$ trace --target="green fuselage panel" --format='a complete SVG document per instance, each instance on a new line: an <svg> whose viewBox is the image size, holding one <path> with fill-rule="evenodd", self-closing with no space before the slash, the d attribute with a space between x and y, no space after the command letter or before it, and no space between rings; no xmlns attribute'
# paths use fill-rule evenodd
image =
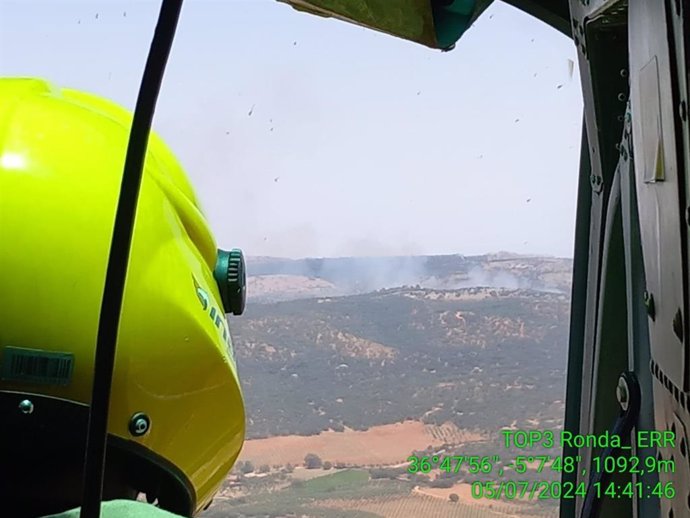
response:
<svg viewBox="0 0 690 518"><path fill-rule="evenodd" d="M433 48L450 49L464 32L493 0L448 0L444 1L420 0L277 0L290 4L296 9L323 16L337 18L386 33Z"/></svg>

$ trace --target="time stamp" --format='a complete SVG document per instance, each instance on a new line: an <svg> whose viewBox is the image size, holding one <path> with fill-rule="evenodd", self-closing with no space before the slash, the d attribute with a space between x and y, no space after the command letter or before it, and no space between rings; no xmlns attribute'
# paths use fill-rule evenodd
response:
<svg viewBox="0 0 690 518"><path fill-rule="evenodd" d="M476 499L572 499L586 496L589 490L598 498L663 498L670 499L675 497L676 492L673 482L657 482L653 484L638 482L621 483L594 481L590 483L580 482L536 480L500 480L508 470L518 474L576 473L579 469L581 475L586 476L589 470L581 467L582 456L517 455L505 464L498 455L482 456L477 455L455 456L412 456L407 458L409 473L428 473L434 470L449 473L465 472L471 474L491 476L496 480L488 481L475 481L471 483L471 496ZM621 449L622 453L616 456L596 457L591 458L591 473L611 474L620 473L642 476L646 473L675 473L675 463L673 459L664 460L653 456L642 457L624 454L632 448L624 445L620 437L606 433L601 435L577 435L563 432L537 431L503 430L504 446L525 449L539 445L549 448L557 445L558 438L561 446L613 448ZM636 444L640 447L675 447L675 434L671 432L637 431Z"/></svg>

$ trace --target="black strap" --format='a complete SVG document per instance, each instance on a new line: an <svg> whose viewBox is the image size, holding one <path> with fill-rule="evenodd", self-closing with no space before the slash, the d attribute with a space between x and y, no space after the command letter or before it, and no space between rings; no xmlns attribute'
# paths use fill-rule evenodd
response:
<svg viewBox="0 0 690 518"><path fill-rule="evenodd" d="M88 426L87 444L83 476L83 493L80 518L99 518L100 514L104 473L109 408L117 338L134 222L146 151L155 108L169 54L171 49L183 0L163 0L158 20L146 64L133 117L111 243L100 314L95 355L94 376Z"/></svg>

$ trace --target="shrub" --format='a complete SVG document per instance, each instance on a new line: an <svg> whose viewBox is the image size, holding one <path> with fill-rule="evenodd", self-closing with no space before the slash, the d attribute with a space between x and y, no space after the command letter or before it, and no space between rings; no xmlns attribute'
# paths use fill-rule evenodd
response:
<svg viewBox="0 0 690 518"><path fill-rule="evenodd" d="M322 467L322 462L321 458L317 455L312 453L305 455L304 464L307 469L316 469Z"/></svg>
<svg viewBox="0 0 690 518"><path fill-rule="evenodd" d="M378 468L374 469L368 470L372 479L381 479L386 478L388 474L386 470Z"/></svg>

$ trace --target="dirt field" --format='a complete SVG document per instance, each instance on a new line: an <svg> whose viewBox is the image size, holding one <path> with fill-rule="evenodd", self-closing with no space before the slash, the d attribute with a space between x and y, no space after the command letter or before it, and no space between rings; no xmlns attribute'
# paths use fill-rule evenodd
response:
<svg viewBox="0 0 690 518"><path fill-rule="evenodd" d="M449 423L440 426L426 425L416 421L405 422L373 427L366 431L324 432L314 436L284 436L246 441L240 457L242 461L250 460L257 466L265 464L271 465L302 464L307 453L313 453L319 456L322 460L354 466L389 465L404 462L412 451L424 449L430 445L437 446L449 442L458 444L483 440L481 435L461 430Z"/></svg>
<svg viewBox="0 0 690 518"><path fill-rule="evenodd" d="M370 512L385 518L418 518L422 517L437 518L534 518L534 515L521 513L515 506L508 506L497 504L492 507L479 505L475 501L467 503L462 500L456 503L425 495L414 493L408 496L395 496L371 499L352 500L338 499L320 501L317 506L345 510L357 510Z"/></svg>
<svg viewBox="0 0 690 518"><path fill-rule="evenodd" d="M298 465L291 474L291 478L294 480L309 480L323 476L331 475L345 471L346 470L334 469L327 470L319 469L307 469Z"/></svg>
<svg viewBox="0 0 690 518"><path fill-rule="evenodd" d="M509 516L518 516L520 517L529 516L524 514L527 504L533 503L527 498L517 499L510 501L494 501L484 498L479 499L473 498L472 493L471 484L463 483L453 485L451 488L439 488L417 487L413 490L413 494L421 495L436 498L443 501L448 501L450 494L457 494L460 502L463 502L473 507L478 507L491 509Z"/></svg>
<svg viewBox="0 0 690 518"><path fill-rule="evenodd" d="M450 488L441 488L419 487L414 488L413 494L436 498L448 502L450 494L454 493L458 495L460 500L465 503L483 507L488 507L494 503L487 499L476 499L472 497L470 484L461 483L455 485Z"/></svg>
<svg viewBox="0 0 690 518"><path fill-rule="evenodd" d="M322 279L308 277L297 275L279 275L249 276L247 280L248 284L247 289L247 293L252 297L263 297L278 294L289 295L287 294L300 295L308 294L312 296L327 295L336 293L336 286L329 282Z"/></svg>

